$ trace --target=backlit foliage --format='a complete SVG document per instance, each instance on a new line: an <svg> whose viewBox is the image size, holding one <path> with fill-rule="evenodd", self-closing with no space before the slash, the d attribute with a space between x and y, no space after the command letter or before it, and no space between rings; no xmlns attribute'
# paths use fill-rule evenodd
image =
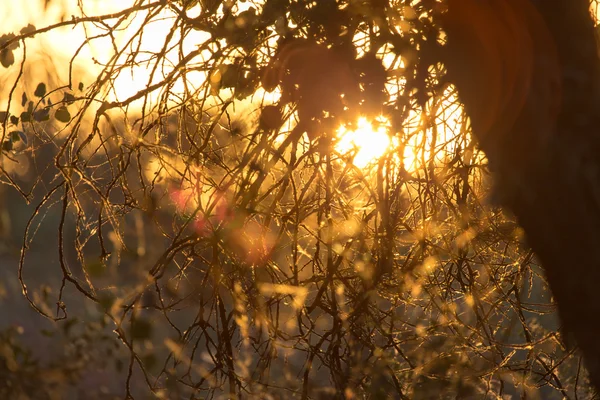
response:
<svg viewBox="0 0 600 400"><path fill-rule="evenodd" d="M129 363L121 368L127 392L136 398L151 390L160 399L216 397L223 394L245 398L504 398L523 395L534 398L589 397L588 386L577 354L565 347L557 331L553 304L541 270L513 219L494 206L485 159L470 137L469 126L437 55L446 37L438 26L444 3L432 0L383 0L137 1L112 14L88 14L84 1L74 16L47 28L29 26L0 37L0 61L8 72L2 79L2 182L36 205L23 240L18 274L26 296L39 313L50 319L72 321L79 302L96 303L97 316L120 341ZM75 53L46 80L29 74L36 60L28 46L63 26L85 28ZM58 245L50 264L60 278L56 286L42 290L29 284L32 252L46 240ZM0 343L0 370L18 371L7 344ZM369 152L377 136L384 150ZM35 234L51 226L52 238ZM26 386L6 390L29 392ZM362 132L355 140L347 133Z"/></svg>

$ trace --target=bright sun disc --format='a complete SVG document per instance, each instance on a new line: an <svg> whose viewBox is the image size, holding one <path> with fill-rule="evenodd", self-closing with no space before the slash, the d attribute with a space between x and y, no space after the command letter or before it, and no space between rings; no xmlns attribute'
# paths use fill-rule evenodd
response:
<svg viewBox="0 0 600 400"><path fill-rule="evenodd" d="M390 138L387 132L386 119L378 120L379 126L375 129L372 123L368 121L365 117L360 117L357 123L357 128L354 130L348 130L344 125L338 129L338 136L339 140L336 146L336 150L343 154L354 152L353 164L359 168L363 168L372 163L375 162L387 152L390 146L391 142Z"/></svg>

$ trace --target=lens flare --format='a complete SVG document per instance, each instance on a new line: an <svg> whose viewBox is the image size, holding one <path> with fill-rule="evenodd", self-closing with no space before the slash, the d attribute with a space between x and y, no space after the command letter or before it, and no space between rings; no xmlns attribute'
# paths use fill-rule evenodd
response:
<svg viewBox="0 0 600 400"><path fill-rule="evenodd" d="M392 142L388 133L388 125L386 120L382 118L378 118L375 122L378 126L374 127L374 123L370 122L365 117L361 117L357 122L357 128L351 131L347 127L343 126L338 129L338 139L335 149L342 154L350 154L353 156L352 163L359 168L363 168L375 162L388 151Z"/></svg>

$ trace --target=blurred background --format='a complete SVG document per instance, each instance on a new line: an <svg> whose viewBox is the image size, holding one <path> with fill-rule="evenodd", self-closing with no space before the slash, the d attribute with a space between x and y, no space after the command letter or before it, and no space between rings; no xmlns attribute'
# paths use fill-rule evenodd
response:
<svg viewBox="0 0 600 400"><path fill-rule="evenodd" d="M444 82L445 67L428 61L430 45L445 42L436 17L440 3L433 1L130 1L27 1L5 3L0 21L0 46L16 35L51 26L1 55L0 110L3 114L0 195L0 390L4 398L27 399L100 398L350 398L588 398L591 394L578 353L566 347L559 336L555 308L542 271L512 217L496 207L486 160L475 144L454 87Z"/></svg>

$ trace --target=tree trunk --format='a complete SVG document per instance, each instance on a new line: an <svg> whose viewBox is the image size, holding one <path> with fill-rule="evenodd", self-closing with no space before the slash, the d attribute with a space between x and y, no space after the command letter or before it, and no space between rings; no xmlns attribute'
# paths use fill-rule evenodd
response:
<svg viewBox="0 0 600 400"><path fill-rule="evenodd" d="M589 0L449 0L445 26L448 38L445 57L449 78L454 82L471 120L473 132L487 156L496 182L496 191L502 204L513 212L526 233L529 242L544 266L551 289L557 304L567 344L574 339L581 349L593 384L600 390L600 110L598 99L599 65L594 26L589 10ZM472 5L479 11L478 18L490 16L495 20L466 24L465 10Z"/></svg>

